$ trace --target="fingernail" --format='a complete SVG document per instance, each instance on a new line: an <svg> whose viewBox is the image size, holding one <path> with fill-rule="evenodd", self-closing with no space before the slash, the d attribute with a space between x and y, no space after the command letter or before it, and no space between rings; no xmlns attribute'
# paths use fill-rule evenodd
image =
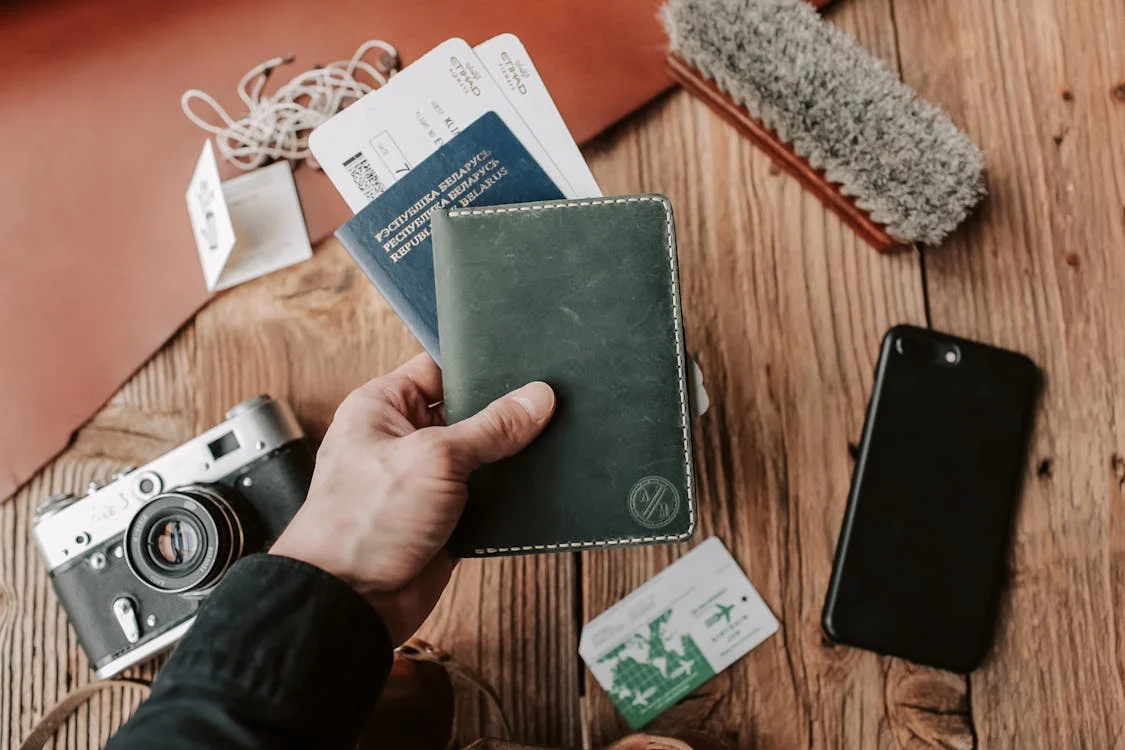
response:
<svg viewBox="0 0 1125 750"><path fill-rule="evenodd" d="M524 386L511 393L510 398L524 408L534 421L538 422L545 418L550 413L555 401L554 391L545 383L537 381Z"/></svg>

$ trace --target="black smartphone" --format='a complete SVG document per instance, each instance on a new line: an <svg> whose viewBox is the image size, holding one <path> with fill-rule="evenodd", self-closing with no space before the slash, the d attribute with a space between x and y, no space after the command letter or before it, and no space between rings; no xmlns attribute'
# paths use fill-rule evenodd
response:
<svg viewBox="0 0 1125 750"><path fill-rule="evenodd" d="M1036 365L1024 355L903 324L888 331L883 340L822 619L824 630L833 640L957 672L968 672L980 664L991 642L1013 512L1020 488L1040 378Z"/></svg>

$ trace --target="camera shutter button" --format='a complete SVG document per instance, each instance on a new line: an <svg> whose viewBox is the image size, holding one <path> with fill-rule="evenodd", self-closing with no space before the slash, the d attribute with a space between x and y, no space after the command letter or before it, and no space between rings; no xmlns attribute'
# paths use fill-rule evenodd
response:
<svg viewBox="0 0 1125 750"><path fill-rule="evenodd" d="M122 596L114 600L112 607L115 618L126 639L130 643L136 643L140 636L139 624L135 607L131 598Z"/></svg>

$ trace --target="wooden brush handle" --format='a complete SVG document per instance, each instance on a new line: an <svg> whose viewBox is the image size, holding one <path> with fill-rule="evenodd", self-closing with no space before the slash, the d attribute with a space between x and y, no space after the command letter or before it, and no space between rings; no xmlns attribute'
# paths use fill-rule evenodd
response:
<svg viewBox="0 0 1125 750"><path fill-rule="evenodd" d="M743 107L736 104L710 80L703 77L698 71L677 55L669 53L667 63L671 76L687 90L702 100L766 153L781 167L801 182L803 186L834 212L879 252L889 252L906 246L890 237L882 226L874 222L866 212L858 207L853 199L846 196L819 171L812 166ZM812 0L812 5L823 6L832 0Z"/></svg>

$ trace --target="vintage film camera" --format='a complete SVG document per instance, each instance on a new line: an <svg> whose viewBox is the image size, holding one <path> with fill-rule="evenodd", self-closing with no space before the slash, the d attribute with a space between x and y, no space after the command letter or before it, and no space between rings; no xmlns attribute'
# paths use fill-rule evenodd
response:
<svg viewBox="0 0 1125 750"><path fill-rule="evenodd" d="M203 598L239 557L268 548L306 499L315 455L288 405L262 394L228 410L225 421L138 469L126 468L106 484L92 483L85 497L53 496L36 513L32 532L54 587L98 678L108 678L174 644L187 631Z"/></svg>

